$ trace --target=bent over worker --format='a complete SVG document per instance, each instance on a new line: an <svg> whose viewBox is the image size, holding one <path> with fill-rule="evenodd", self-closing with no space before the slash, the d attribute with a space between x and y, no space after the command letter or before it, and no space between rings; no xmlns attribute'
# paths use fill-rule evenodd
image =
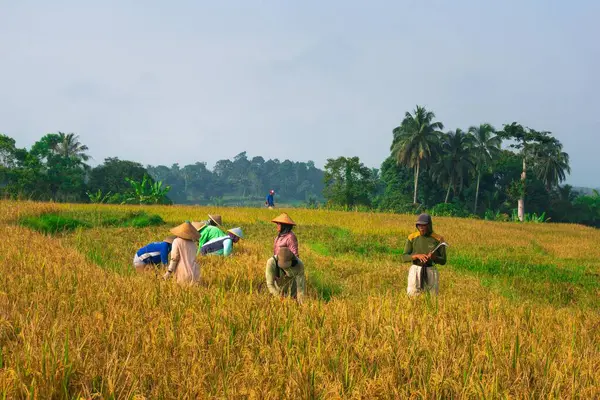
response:
<svg viewBox="0 0 600 400"><path fill-rule="evenodd" d="M167 237L160 242L153 242L139 249L134 255L133 264L138 272L142 272L149 267L162 265L166 267L168 263L168 256L171 251L173 241L176 237L175 234Z"/></svg>
<svg viewBox="0 0 600 400"><path fill-rule="evenodd" d="M220 229L222 219L220 215L209 215L209 219L205 221L196 221L192 222L193 227L199 232L200 236L198 247L198 254L200 254L201 247L209 241L218 238L223 237L228 235Z"/></svg>
<svg viewBox="0 0 600 400"><path fill-rule="evenodd" d="M233 248L233 244L244 238L243 232L240 227L236 227L228 230L226 235L221 237L216 238L208 241L200 248L199 253L203 255L219 255L228 256L232 254Z"/></svg>
<svg viewBox="0 0 600 400"><path fill-rule="evenodd" d="M277 253L267 261L265 273L267 287L270 293L276 297L284 297L289 296L296 299L298 304L302 304L304 299L306 282L304 266L301 260L295 256L289 248L283 246L278 248Z"/></svg>
<svg viewBox="0 0 600 400"><path fill-rule="evenodd" d="M416 223L417 232L408 236L402 258L406 262L412 262L408 276L407 294L411 296L419 294L424 291L432 292L437 295L439 291L439 274L435 264L443 265L446 264L446 251L444 246L440 246L434 253L433 251L438 245L444 241L443 237L435 233L434 234L431 216L427 214L422 214L418 216Z"/></svg>
<svg viewBox="0 0 600 400"><path fill-rule="evenodd" d="M200 281L200 266L196 261L197 245L200 235L190 222L187 221L169 230L176 237L173 242L169 265L166 272L162 277L167 280L173 274L176 281L181 284L193 284Z"/></svg>

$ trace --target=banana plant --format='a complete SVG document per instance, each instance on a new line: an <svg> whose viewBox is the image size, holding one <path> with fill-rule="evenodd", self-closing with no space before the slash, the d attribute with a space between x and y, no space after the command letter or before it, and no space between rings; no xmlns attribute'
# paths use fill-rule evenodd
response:
<svg viewBox="0 0 600 400"><path fill-rule="evenodd" d="M99 188L96 193L88 191L86 193L90 201L89 202L102 204L107 202L112 192L110 190L108 193L104 194L102 192Z"/></svg>
<svg viewBox="0 0 600 400"><path fill-rule="evenodd" d="M132 192L125 202L128 203L151 204L156 204L164 202L171 187L167 185L163 187L163 182L161 181L151 183L151 182L147 175L144 175L142 181L138 182L126 177L125 179L132 187Z"/></svg>

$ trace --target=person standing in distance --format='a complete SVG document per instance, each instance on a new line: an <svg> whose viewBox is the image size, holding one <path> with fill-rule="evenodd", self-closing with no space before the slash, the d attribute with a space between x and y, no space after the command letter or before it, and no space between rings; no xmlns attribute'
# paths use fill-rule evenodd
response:
<svg viewBox="0 0 600 400"><path fill-rule="evenodd" d="M269 193L266 198L265 205L270 209L271 209L275 206L274 203L274 194L275 194L274 190L270 189Z"/></svg>

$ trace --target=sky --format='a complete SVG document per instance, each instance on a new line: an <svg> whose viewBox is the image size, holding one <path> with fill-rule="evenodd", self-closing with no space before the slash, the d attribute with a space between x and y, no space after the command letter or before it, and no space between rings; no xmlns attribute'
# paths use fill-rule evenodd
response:
<svg viewBox="0 0 600 400"><path fill-rule="evenodd" d="M328 158L358 156L366 166L378 168L389 153L393 128L399 125L406 113L421 105L434 112L447 131L488 122L500 130L503 124L515 121L534 129L553 132L570 155L572 171L566 182L576 186L600 187L597 144L600 140L600 46L599 1L589 0L506 0L498 1L428 0L352 1L275 0L271 1L127 0L82 1L68 0L0 0L0 132L14 138L18 147L29 147L45 134L59 131L77 133L97 165L109 156L154 165L188 164L202 161L211 166L219 159L230 159L244 150L251 156L313 162L322 168Z"/></svg>

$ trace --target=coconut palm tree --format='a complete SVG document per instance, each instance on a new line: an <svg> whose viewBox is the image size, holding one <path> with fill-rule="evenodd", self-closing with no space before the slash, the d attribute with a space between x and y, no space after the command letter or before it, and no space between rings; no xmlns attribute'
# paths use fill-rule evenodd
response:
<svg viewBox="0 0 600 400"><path fill-rule="evenodd" d="M557 140L546 143L536 144L533 150L534 170L536 175L545 185L548 191L557 186L566 179L566 174L570 173L569 156L566 152L562 151L563 145Z"/></svg>
<svg viewBox="0 0 600 400"><path fill-rule="evenodd" d="M413 203L417 204L418 180L421 165L428 165L437 152L439 141L440 130L444 128L442 122L434 122L435 114L418 105L412 113L406 112L405 117L400 126L393 129L394 139L391 150L398 163L414 169L414 194Z"/></svg>
<svg viewBox="0 0 600 400"><path fill-rule="evenodd" d="M470 171L474 169L475 163L472 147L474 143L474 136L459 129L454 131L450 131L442 135L440 139L441 143L441 157L438 163L433 166L432 174L436 182L447 185L447 192L445 198L445 203L448 203L451 188L455 195L461 191L464 185L465 180L469 175Z"/></svg>
<svg viewBox="0 0 600 400"><path fill-rule="evenodd" d="M58 132L58 142L54 145L53 150L54 152L67 158L73 158L77 159L81 161L88 161L91 157L85 153L89 148L79 142L79 135L75 135L74 133L70 133L66 134L62 132Z"/></svg>
<svg viewBox="0 0 600 400"><path fill-rule="evenodd" d="M499 155L502 139L495 135L495 130L493 126L487 123L469 128L469 132L473 137L473 153L476 164L477 176L476 193L473 213L477 212L478 199L481 174L484 168L488 165Z"/></svg>

